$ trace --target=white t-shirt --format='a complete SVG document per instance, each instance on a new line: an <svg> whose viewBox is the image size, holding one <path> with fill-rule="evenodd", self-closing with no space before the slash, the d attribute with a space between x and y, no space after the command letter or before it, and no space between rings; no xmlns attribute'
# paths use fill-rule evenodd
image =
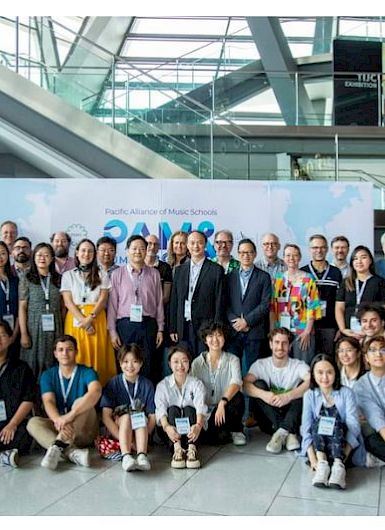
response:
<svg viewBox="0 0 385 530"><path fill-rule="evenodd" d="M274 393L281 393L289 391L298 386L303 381L310 370L309 366L303 361L297 359L289 358L285 367L278 367L274 366L272 357L260 359L254 362L249 369L249 373L255 376L257 380L259 379L264 381Z"/></svg>
<svg viewBox="0 0 385 530"><path fill-rule="evenodd" d="M79 270L77 268L64 273L62 277L60 291L71 291L73 301L75 305L88 304L96 304L99 298L101 289L105 289L109 290L111 287L110 279L106 273L101 273L101 284L97 286L94 290L91 290L89 286L85 286L85 283Z"/></svg>

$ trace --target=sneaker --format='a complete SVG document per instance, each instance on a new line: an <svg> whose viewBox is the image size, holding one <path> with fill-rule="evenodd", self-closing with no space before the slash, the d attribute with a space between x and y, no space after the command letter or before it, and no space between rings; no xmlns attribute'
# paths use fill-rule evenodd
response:
<svg viewBox="0 0 385 530"><path fill-rule="evenodd" d="M252 428L257 426L257 422L254 416L250 415L244 422L245 427L248 428Z"/></svg>
<svg viewBox="0 0 385 530"><path fill-rule="evenodd" d="M380 467L385 466L385 462L372 454L368 452L367 451L366 462L366 466L367 468Z"/></svg>
<svg viewBox="0 0 385 530"><path fill-rule="evenodd" d="M146 454L142 453L140 453L137 455L136 464L136 469L144 471L148 471L151 469L151 465L149 460Z"/></svg>
<svg viewBox="0 0 385 530"><path fill-rule="evenodd" d="M9 466L15 468L17 468L19 464L19 460L18 449L15 448L13 449L2 451L0 453L0 463L4 466Z"/></svg>
<svg viewBox="0 0 385 530"><path fill-rule="evenodd" d="M56 445L51 445L46 452L46 453L41 462L41 466L49 469L54 470L56 469L58 464L62 457L62 450Z"/></svg>
<svg viewBox="0 0 385 530"><path fill-rule="evenodd" d="M231 435L233 444L237 446L241 446L246 445L246 437L243 432L232 432Z"/></svg>
<svg viewBox="0 0 385 530"><path fill-rule="evenodd" d="M174 453L172 458L171 465L172 468L181 469L186 467L185 453L185 449L184 451L181 446L177 446L174 450Z"/></svg>
<svg viewBox="0 0 385 530"><path fill-rule="evenodd" d="M292 451L296 450L300 448L300 444L298 438L295 434L291 433L289 433L286 440L286 448L288 451Z"/></svg>
<svg viewBox="0 0 385 530"><path fill-rule="evenodd" d="M266 451L267 451L271 453L277 454L281 452L284 446L288 435L279 429L273 434L273 435L270 440L266 446Z"/></svg>
<svg viewBox="0 0 385 530"><path fill-rule="evenodd" d="M122 456L122 467L124 471L132 471L136 468L136 464L135 460L131 454L127 453Z"/></svg>
<svg viewBox="0 0 385 530"><path fill-rule="evenodd" d="M188 447L186 459L186 467L190 469L196 469L200 467L200 462L198 458L197 457L197 452L196 448L194 444L189 444Z"/></svg>
<svg viewBox="0 0 385 530"><path fill-rule="evenodd" d="M330 469L329 465L327 461L320 461L317 466L317 468L313 477L312 481L312 485L316 487L327 487L328 485L328 478L330 473Z"/></svg>
<svg viewBox="0 0 385 530"><path fill-rule="evenodd" d="M332 488L337 489L346 489L346 472L344 464L340 461L334 461L332 467L328 485Z"/></svg>
<svg viewBox="0 0 385 530"><path fill-rule="evenodd" d="M71 448L65 453L67 457L69 460L77 465L82 466L89 467L90 465L90 459L89 450L85 449Z"/></svg>

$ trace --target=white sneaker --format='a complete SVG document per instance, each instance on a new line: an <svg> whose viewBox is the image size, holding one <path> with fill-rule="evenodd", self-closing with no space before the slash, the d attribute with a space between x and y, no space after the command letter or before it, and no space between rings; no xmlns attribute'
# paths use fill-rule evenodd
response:
<svg viewBox="0 0 385 530"><path fill-rule="evenodd" d="M54 470L56 469L58 464L62 457L62 450L56 445L51 445L46 452L46 453L41 462L41 466L46 468L49 469Z"/></svg>
<svg viewBox="0 0 385 530"><path fill-rule="evenodd" d="M300 448L300 444L298 438L295 434L291 433L289 433L286 440L286 448L288 451L292 451L296 450Z"/></svg>
<svg viewBox="0 0 385 530"><path fill-rule="evenodd" d="M328 485L328 480L330 472L330 467L327 461L319 461L314 476L312 480L312 485L316 487L327 487Z"/></svg>
<svg viewBox="0 0 385 530"><path fill-rule="evenodd" d="M268 444L266 446L266 451L267 451L271 453L277 454L281 452L284 446L286 441L287 435L279 429L273 434Z"/></svg>
<svg viewBox="0 0 385 530"><path fill-rule="evenodd" d="M198 458L196 446L193 444L189 444L188 447L186 457L186 467L190 469L195 469L200 468L200 462Z"/></svg>
<svg viewBox="0 0 385 530"><path fill-rule="evenodd" d="M143 453L139 453L136 460L136 469L144 471L149 471L151 468L151 464L147 456Z"/></svg>
<svg viewBox="0 0 385 530"><path fill-rule="evenodd" d="M231 432L231 436L232 438L233 444L237 446L241 446L246 445L247 441L246 442L246 437L243 432Z"/></svg>
<svg viewBox="0 0 385 530"><path fill-rule="evenodd" d="M0 452L0 463L4 466L9 466L14 468L18 468L19 460L18 450L19 449L16 448L7 450Z"/></svg>
<svg viewBox="0 0 385 530"><path fill-rule="evenodd" d="M366 466L367 468L380 467L385 466L385 462L374 455L368 452L367 451L366 462Z"/></svg>
<svg viewBox="0 0 385 530"><path fill-rule="evenodd" d="M185 450L179 445L174 448L174 451L173 456L171 462L171 467L175 469L182 469L186 467L186 459Z"/></svg>
<svg viewBox="0 0 385 530"><path fill-rule="evenodd" d="M340 461L334 461L331 472L328 485L332 488L339 489L346 489L346 472L344 464Z"/></svg>
<svg viewBox="0 0 385 530"><path fill-rule="evenodd" d="M122 460L122 467L124 471L131 471L135 469L136 468L136 464L135 460L131 454L126 453L126 454L123 455Z"/></svg>
<svg viewBox="0 0 385 530"><path fill-rule="evenodd" d="M70 448L65 454L71 462L75 463L75 464L80 466L89 467L90 465L90 458L89 451L90 450L86 449Z"/></svg>

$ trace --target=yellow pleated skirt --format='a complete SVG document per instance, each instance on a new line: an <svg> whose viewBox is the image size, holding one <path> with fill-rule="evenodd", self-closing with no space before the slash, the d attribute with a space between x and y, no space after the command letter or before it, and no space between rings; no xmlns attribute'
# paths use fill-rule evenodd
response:
<svg viewBox="0 0 385 530"><path fill-rule="evenodd" d="M115 355L107 328L106 312L103 309L92 322L92 324L95 330L95 334L90 335L83 329L74 325L74 317L68 310L65 320L64 332L76 338L78 345L78 352L76 362L93 368L98 374L101 385L104 386L116 373ZM85 304L78 307L86 317L94 311L94 305L90 304Z"/></svg>

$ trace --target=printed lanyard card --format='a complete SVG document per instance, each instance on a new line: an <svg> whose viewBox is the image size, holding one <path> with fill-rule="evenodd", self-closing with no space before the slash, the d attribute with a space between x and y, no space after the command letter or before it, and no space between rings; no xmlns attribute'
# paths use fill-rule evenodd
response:
<svg viewBox="0 0 385 530"><path fill-rule="evenodd" d="M177 432L181 435L187 435L190 431L190 425L189 418L187 417L184 417L180 418L175 418L175 424Z"/></svg>
<svg viewBox="0 0 385 530"><path fill-rule="evenodd" d="M326 316L327 302L326 300L320 300L320 305L322 318Z"/></svg>
<svg viewBox="0 0 385 530"><path fill-rule="evenodd" d="M131 413L130 418L131 416L131 421L132 429L135 430L141 428L146 427L146 417L144 412L137 412L135 413Z"/></svg>
<svg viewBox="0 0 385 530"><path fill-rule="evenodd" d="M289 331L291 328L291 318L289 314L288 313L284 313L280 315L280 327L283 327L288 329Z"/></svg>
<svg viewBox="0 0 385 530"><path fill-rule="evenodd" d="M42 328L44 332L50 332L55 331L55 326L54 315L52 314L42 314Z"/></svg>
<svg viewBox="0 0 385 530"><path fill-rule="evenodd" d="M12 330L14 329L14 315L10 314L3 315L3 320L8 323Z"/></svg>
<svg viewBox="0 0 385 530"><path fill-rule="evenodd" d="M318 433L319 435L332 436L334 432L335 425L336 419L332 417L327 417L321 416L320 419L318 427Z"/></svg>
<svg viewBox="0 0 385 530"><path fill-rule="evenodd" d="M356 316L352 316L350 319L350 328L352 331L359 332L361 331L361 326L359 321Z"/></svg>
<svg viewBox="0 0 385 530"><path fill-rule="evenodd" d="M5 402L4 400L0 400L0 421L5 421L7 420L7 416L6 411Z"/></svg>
<svg viewBox="0 0 385 530"><path fill-rule="evenodd" d="M190 300L185 300L184 309L184 318L189 321L190 319L191 321L191 304Z"/></svg>
<svg viewBox="0 0 385 530"><path fill-rule="evenodd" d="M130 321L133 322L142 322L143 318L143 306L138 304L131 304L130 315Z"/></svg>

